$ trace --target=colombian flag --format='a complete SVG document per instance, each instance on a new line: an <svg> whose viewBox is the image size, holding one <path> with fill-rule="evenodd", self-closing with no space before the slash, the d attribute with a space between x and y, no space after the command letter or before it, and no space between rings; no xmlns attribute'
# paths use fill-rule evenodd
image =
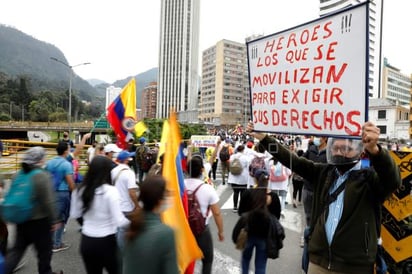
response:
<svg viewBox="0 0 412 274"><path fill-rule="evenodd" d="M164 157L162 174L167 180L167 188L171 193L172 206L162 214L162 219L165 224L167 224L173 228L175 232L177 256L180 273L184 273L189 265L196 260L202 258L203 254L199 248L190 228L185 212L185 206L187 210L187 195L185 191L183 171L182 170L179 148L181 141L180 133L175 113L172 113L169 120L167 134L164 130L162 133L167 135L167 137L163 136L161 137L166 139L165 152Z"/></svg>
<svg viewBox="0 0 412 274"><path fill-rule="evenodd" d="M126 138L129 132L134 132L134 128L136 123L136 87L135 80L136 79L132 78L123 89L118 97L111 103L107 109L107 119L114 131L117 138L117 142L118 146L124 149L127 147L127 143Z"/></svg>

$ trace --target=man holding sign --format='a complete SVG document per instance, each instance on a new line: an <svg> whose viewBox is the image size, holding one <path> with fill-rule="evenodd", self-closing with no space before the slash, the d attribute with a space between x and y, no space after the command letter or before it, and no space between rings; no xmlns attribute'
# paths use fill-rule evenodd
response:
<svg viewBox="0 0 412 274"><path fill-rule="evenodd" d="M377 229L376 211L381 205L401 184L400 174L396 164L386 149L378 145L380 130L372 122L367 122L362 126L361 140L355 139L329 138L327 146L327 163L316 163L302 157L298 157L275 139L263 133L254 132L254 123L248 123L247 132L259 140L266 150L276 158L284 165L310 181L313 185L314 194L312 208L311 230L309 240L309 266L308 273L312 274L327 273L356 273L360 274L373 273L377 250L379 233ZM362 153L368 155L371 167L361 167L360 157Z"/></svg>

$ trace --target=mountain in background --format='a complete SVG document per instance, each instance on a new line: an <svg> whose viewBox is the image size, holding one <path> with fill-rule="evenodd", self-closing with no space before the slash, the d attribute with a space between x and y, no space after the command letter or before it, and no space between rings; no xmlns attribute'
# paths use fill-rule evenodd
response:
<svg viewBox="0 0 412 274"><path fill-rule="evenodd" d="M11 78L23 77L29 80L29 91L34 93L47 90L51 91L66 92L69 88L69 77L70 69L64 65L51 59L51 57L56 58L67 64L69 64L62 51L55 46L49 43L41 41L14 28L0 24L0 76L6 79ZM91 79L87 81L74 74L72 81L72 89L75 95L82 100L91 101L97 97L104 99L107 86L113 86L121 88L125 86L132 76L118 80L111 84L99 79ZM143 90L150 82L157 81L158 68L153 68L139 74L135 75L137 92L136 96L137 102L137 107L141 107L141 95Z"/></svg>
<svg viewBox="0 0 412 274"><path fill-rule="evenodd" d="M51 60L51 57L56 58L67 64L69 63L62 52L56 46L36 39L14 28L0 24L0 71L11 77L23 77L29 80L30 85L29 88L31 92L37 92L45 90L52 90L64 92L68 90L69 82L70 69L64 65L55 61ZM91 101L93 97L97 96L102 97L88 82L79 77L75 74L72 80L72 89L78 97L84 100Z"/></svg>
<svg viewBox="0 0 412 274"><path fill-rule="evenodd" d="M106 82L102 80L98 79L87 79L86 81L92 86L94 87L101 84L105 84Z"/></svg>

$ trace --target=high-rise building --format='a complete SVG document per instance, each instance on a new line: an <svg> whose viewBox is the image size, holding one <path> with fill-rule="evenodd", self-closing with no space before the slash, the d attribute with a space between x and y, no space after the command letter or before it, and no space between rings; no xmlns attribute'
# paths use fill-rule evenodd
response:
<svg viewBox="0 0 412 274"><path fill-rule="evenodd" d="M143 89L141 100L141 117L138 117L139 120L145 118L156 118L157 93L157 83L155 82L151 82L150 84Z"/></svg>
<svg viewBox="0 0 412 274"><path fill-rule="evenodd" d="M106 96L105 109L107 109L110 104L114 101L116 97L120 95L122 88L111 86L110 86L106 88Z"/></svg>
<svg viewBox="0 0 412 274"><path fill-rule="evenodd" d="M369 72L369 97L376 98L382 98L381 83L382 64L381 49L382 28L383 6L383 0L378 1L369 1ZM332 12L364 2L366 0L320 0L320 16L324 16Z"/></svg>
<svg viewBox="0 0 412 274"><path fill-rule="evenodd" d="M180 113L190 112L196 109L198 93L198 70L199 34L199 18L200 0L161 0L161 7L160 41L159 60L158 87L156 118L167 118L172 110L178 112L180 120Z"/></svg>
<svg viewBox="0 0 412 274"><path fill-rule="evenodd" d="M385 98L395 103L409 106L411 101L411 81L412 81L411 77L405 74L401 73L400 69L397 68L389 64L387 58L384 58L383 72L382 83L382 92L383 90L382 98Z"/></svg>
<svg viewBox="0 0 412 274"><path fill-rule="evenodd" d="M202 79L199 109L200 109L199 120L216 125L234 126L239 124L244 125L248 122L250 115L250 104L246 46L244 43L240 43L227 40L221 40L211 47L203 51L202 56Z"/></svg>

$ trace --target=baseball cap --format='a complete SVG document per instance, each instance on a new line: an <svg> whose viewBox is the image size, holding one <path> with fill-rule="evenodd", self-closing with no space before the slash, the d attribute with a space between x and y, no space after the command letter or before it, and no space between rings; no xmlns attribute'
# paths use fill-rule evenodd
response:
<svg viewBox="0 0 412 274"><path fill-rule="evenodd" d="M256 177L254 178L258 179L263 175L267 177L269 176L269 175L266 169L261 168L257 169L254 173L254 176L252 177Z"/></svg>
<svg viewBox="0 0 412 274"><path fill-rule="evenodd" d="M139 140L140 144L142 144L146 142L146 139L143 137L142 136Z"/></svg>
<svg viewBox="0 0 412 274"><path fill-rule="evenodd" d="M117 158L119 161L123 161L127 159L130 160L132 160L132 158L135 154L135 152L129 152L125 150L121 151L118 155Z"/></svg>
<svg viewBox="0 0 412 274"><path fill-rule="evenodd" d="M37 146L29 149L23 157L22 162L28 165L35 165L41 162L44 158L46 154L44 148L39 146Z"/></svg>
<svg viewBox="0 0 412 274"><path fill-rule="evenodd" d="M122 151L121 147L120 149L116 144L107 144L104 148L104 152L107 153L111 152L118 153Z"/></svg>

